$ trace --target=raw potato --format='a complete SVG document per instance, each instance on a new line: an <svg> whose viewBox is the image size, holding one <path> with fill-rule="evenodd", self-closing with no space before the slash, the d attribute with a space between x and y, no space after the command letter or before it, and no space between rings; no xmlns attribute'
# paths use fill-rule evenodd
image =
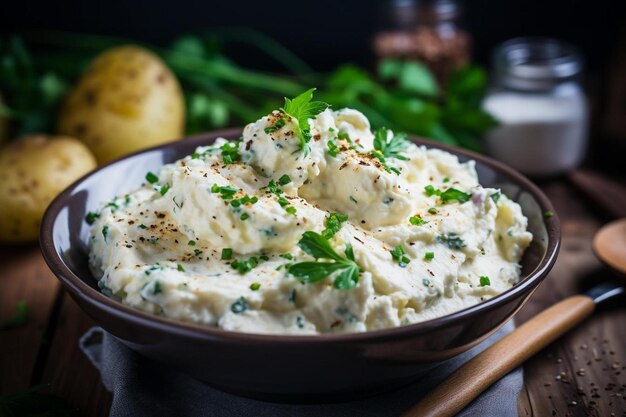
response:
<svg viewBox="0 0 626 417"><path fill-rule="evenodd" d="M88 146L101 164L129 153L180 138L183 134L185 112L183 96L177 80L173 74L157 56L143 48L128 45L109 49L97 57L67 97L60 115L59 132L78 138Z"/></svg>
<svg viewBox="0 0 626 417"><path fill-rule="evenodd" d="M35 135L16 140L0 150L0 212L0 243L16 243L33 241L37 239L41 219L44 211L57 194L77 179L96 167L96 160L84 144L74 138L58 136L50 137L43 135Z"/></svg>

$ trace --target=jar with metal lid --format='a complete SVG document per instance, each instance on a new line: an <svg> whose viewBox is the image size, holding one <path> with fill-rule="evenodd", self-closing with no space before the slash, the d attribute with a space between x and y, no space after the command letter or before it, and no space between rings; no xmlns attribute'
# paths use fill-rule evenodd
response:
<svg viewBox="0 0 626 417"><path fill-rule="evenodd" d="M417 60L427 65L435 74L440 81L444 80L451 71L468 63L470 52L470 38L468 34L460 25L461 8L458 2L453 0L389 0L386 4L384 15L386 22L386 28L375 36L373 46L378 59L390 58L409 59Z"/></svg>
<svg viewBox="0 0 626 417"><path fill-rule="evenodd" d="M483 101L483 108L490 113L501 123L486 135L486 148L491 155L524 173L534 176L547 176L562 173L578 166L584 157L587 147L588 111L586 99L579 80L582 69L582 59L576 47L554 39L540 38L515 38L504 43L496 49L493 59L493 79L491 88Z"/></svg>

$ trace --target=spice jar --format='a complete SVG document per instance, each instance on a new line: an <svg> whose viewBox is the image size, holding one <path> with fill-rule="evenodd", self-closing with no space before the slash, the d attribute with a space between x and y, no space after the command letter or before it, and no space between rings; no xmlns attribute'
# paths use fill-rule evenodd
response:
<svg viewBox="0 0 626 417"><path fill-rule="evenodd" d="M483 101L483 108L499 121L500 125L486 135L486 148L491 155L524 173L534 176L547 176L562 173L576 167L583 159L587 146L588 111L585 96L579 82L582 65L581 56L573 46L553 39L539 38L516 38L506 42L496 49L493 60L493 85Z"/></svg>
<svg viewBox="0 0 626 417"><path fill-rule="evenodd" d="M378 59L393 58L417 60L427 65L434 73L440 82L444 80L451 71L467 63L470 57L470 36L459 25L461 10L458 2L451 0L389 0L386 6L385 14L388 28L376 34L374 41L374 49Z"/></svg>

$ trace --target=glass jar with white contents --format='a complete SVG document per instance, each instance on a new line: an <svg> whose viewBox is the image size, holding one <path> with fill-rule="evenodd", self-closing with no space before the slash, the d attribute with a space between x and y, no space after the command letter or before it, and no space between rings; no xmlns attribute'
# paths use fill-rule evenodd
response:
<svg viewBox="0 0 626 417"><path fill-rule="evenodd" d="M553 39L537 38L516 38L503 43L494 53L494 70L492 87L483 101L483 107L501 123L486 136L486 148L491 155L524 173L533 176L548 176L562 173L578 166L584 157L587 146L588 114L587 102L579 81L582 65L581 56L573 46Z"/></svg>

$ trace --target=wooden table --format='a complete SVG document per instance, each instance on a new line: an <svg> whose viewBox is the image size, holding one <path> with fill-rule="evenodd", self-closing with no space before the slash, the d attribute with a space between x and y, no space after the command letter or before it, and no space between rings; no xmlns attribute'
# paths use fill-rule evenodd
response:
<svg viewBox="0 0 626 417"><path fill-rule="evenodd" d="M106 416L112 398L102 385L97 372L78 348L78 338L95 323L84 314L64 291L45 265L36 247L0 249L0 324L13 314L19 300L24 300L31 309L25 326L0 332L0 391L2 395L21 392L34 385L45 384L47 391L65 399L79 416ZM525 385L518 402L519 416L626 416L626 308L614 308L597 314L537 355L525 365ZM599 221L566 184L557 182L542 186L554 203L561 218L563 231L562 249L555 268L518 315L518 322L523 321L544 308L577 291L580 283L588 279L600 279L611 274L600 265L591 252L591 238L600 225Z"/></svg>

